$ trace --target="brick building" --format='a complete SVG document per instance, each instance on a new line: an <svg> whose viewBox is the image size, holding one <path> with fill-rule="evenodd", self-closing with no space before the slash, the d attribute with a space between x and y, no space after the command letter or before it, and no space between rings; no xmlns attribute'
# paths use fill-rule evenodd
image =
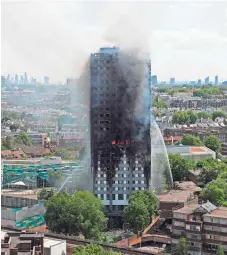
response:
<svg viewBox="0 0 227 255"><path fill-rule="evenodd" d="M227 130L226 126L224 127L200 127L196 126L198 127L191 127L183 128L185 127L177 128L166 128L163 132L165 137L166 136L182 136L185 134L190 134L196 136L197 136L204 142L207 137L211 135L214 135L218 137L222 143L227 143Z"/></svg>
<svg viewBox="0 0 227 255"><path fill-rule="evenodd" d="M227 208L223 207L217 207L209 202L201 205L199 204L192 204L179 209L173 211L172 234L172 248L179 242L180 237L185 237L189 245L189 253L192 255L198 255L203 254L207 255L211 254L215 254L218 246L222 245L227 254Z"/></svg>

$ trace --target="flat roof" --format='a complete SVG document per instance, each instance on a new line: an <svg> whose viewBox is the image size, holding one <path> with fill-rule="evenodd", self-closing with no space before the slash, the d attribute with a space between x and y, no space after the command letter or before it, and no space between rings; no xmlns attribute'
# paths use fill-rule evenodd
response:
<svg viewBox="0 0 227 255"><path fill-rule="evenodd" d="M157 196L160 202L187 202L190 197L190 196L192 192L193 191L185 190L172 190L168 193L163 195L159 195Z"/></svg>
<svg viewBox="0 0 227 255"><path fill-rule="evenodd" d="M195 182L189 181L183 181L181 182L175 182L176 187L177 187L182 190L193 191L201 191L201 188L194 183Z"/></svg>
<svg viewBox="0 0 227 255"><path fill-rule="evenodd" d="M227 207L218 207L218 208L214 210L209 214L204 215L207 216L208 216L220 218L227 218Z"/></svg>
<svg viewBox="0 0 227 255"><path fill-rule="evenodd" d="M189 151L190 149L190 153L204 153L208 151L205 147L191 147L191 145Z"/></svg>
<svg viewBox="0 0 227 255"><path fill-rule="evenodd" d="M202 205L196 204L191 204L193 205L189 205L179 209L173 211L173 213L176 213L189 214L193 213L194 210L201 206Z"/></svg>
<svg viewBox="0 0 227 255"><path fill-rule="evenodd" d="M25 198L33 199L37 199L37 193L39 189L27 190L26 189L24 190L8 189L2 189L1 191L1 195L8 196L18 197Z"/></svg>
<svg viewBox="0 0 227 255"><path fill-rule="evenodd" d="M64 242L66 243L66 241L64 240L60 240L48 238L44 238L44 248L50 248L52 246L60 244Z"/></svg>

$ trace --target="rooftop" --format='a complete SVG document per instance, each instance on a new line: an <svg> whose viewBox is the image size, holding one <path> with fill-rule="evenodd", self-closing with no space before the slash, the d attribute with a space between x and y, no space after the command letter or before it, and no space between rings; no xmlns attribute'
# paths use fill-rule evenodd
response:
<svg viewBox="0 0 227 255"><path fill-rule="evenodd" d="M182 182L175 182L174 184L176 189L179 190L191 191L195 192L197 191L201 191L201 188L197 186L194 182L190 181L184 181Z"/></svg>
<svg viewBox="0 0 227 255"><path fill-rule="evenodd" d="M172 190L168 193L163 195L158 195L158 197L159 201L164 202L187 202L190 198L192 191L186 190Z"/></svg>
<svg viewBox="0 0 227 255"><path fill-rule="evenodd" d="M210 216L220 218L226 218L227 220L227 207L219 207L217 208L210 213L211 214L206 214L206 216Z"/></svg>
<svg viewBox="0 0 227 255"><path fill-rule="evenodd" d="M51 248L49 247L62 243L67 241L64 240L60 240L48 238L44 238L44 247L47 248Z"/></svg>
<svg viewBox="0 0 227 255"><path fill-rule="evenodd" d="M34 189L30 190L26 189L22 190L8 189L1 189L1 195L8 196L19 197L24 198L37 199L37 195L38 189Z"/></svg>
<svg viewBox="0 0 227 255"><path fill-rule="evenodd" d="M179 209L175 210L174 209L174 213L176 213L189 214L193 213L194 210L201 206L202 205L196 204L191 204L193 205L189 205Z"/></svg>

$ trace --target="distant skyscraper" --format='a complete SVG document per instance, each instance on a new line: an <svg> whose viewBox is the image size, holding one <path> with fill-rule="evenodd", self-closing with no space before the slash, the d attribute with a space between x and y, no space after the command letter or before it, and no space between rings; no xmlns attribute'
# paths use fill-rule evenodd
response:
<svg viewBox="0 0 227 255"><path fill-rule="evenodd" d="M198 85L201 85L201 79L198 79Z"/></svg>
<svg viewBox="0 0 227 255"><path fill-rule="evenodd" d="M22 75L19 82L20 84L24 84L24 79Z"/></svg>
<svg viewBox="0 0 227 255"><path fill-rule="evenodd" d="M24 84L28 84L28 79L26 71L24 74Z"/></svg>
<svg viewBox="0 0 227 255"><path fill-rule="evenodd" d="M9 73L7 76L7 80L6 80L9 85L11 81L11 79Z"/></svg>
<svg viewBox="0 0 227 255"><path fill-rule="evenodd" d="M15 84L18 84L19 78L17 74L15 76Z"/></svg>
<svg viewBox="0 0 227 255"><path fill-rule="evenodd" d="M45 85L49 84L49 77L45 76L44 79L44 84L47 84Z"/></svg>
<svg viewBox="0 0 227 255"><path fill-rule="evenodd" d="M157 85L158 81L157 82L157 77L158 76L154 75L150 77L152 78L151 79L152 85Z"/></svg>
<svg viewBox="0 0 227 255"><path fill-rule="evenodd" d="M5 87L6 83L6 80L4 76L1 76L1 87Z"/></svg>
<svg viewBox="0 0 227 255"><path fill-rule="evenodd" d="M218 85L219 83L218 76L215 76L215 85Z"/></svg>
<svg viewBox="0 0 227 255"><path fill-rule="evenodd" d="M171 86L175 85L175 78L170 78L170 85L173 85Z"/></svg>
<svg viewBox="0 0 227 255"><path fill-rule="evenodd" d="M210 81L209 80L209 76L205 78L205 85L208 85Z"/></svg>

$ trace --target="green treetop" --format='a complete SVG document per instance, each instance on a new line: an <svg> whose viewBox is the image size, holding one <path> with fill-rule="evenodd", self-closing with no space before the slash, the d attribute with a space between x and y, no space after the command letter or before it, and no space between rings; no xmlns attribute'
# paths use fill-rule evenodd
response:
<svg viewBox="0 0 227 255"><path fill-rule="evenodd" d="M129 228L135 233L137 233L144 230L151 222L152 221L152 217L156 215L158 208L158 201L156 197L152 192L148 191L137 191L129 198L128 205L124 210L124 222L128 224Z"/></svg>
<svg viewBox="0 0 227 255"><path fill-rule="evenodd" d="M102 231L106 228L107 220L104 215L103 210L103 204L100 199L96 197L88 191L79 191L71 195L65 192L59 193L56 195L51 197L45 204L46 208L46 212L45 216L46 224L52 232L67 234L77 236L81 234L88 239L101 239Z"/></svg>
<svg viewBox="0 0 227 255"><path fill-rule="evenodd" d="M204 143L206 147L207 147L212 150L216 152L219 152L221 148L221 143L220 139L217 136L211 135L206 138Z"/></svg>

